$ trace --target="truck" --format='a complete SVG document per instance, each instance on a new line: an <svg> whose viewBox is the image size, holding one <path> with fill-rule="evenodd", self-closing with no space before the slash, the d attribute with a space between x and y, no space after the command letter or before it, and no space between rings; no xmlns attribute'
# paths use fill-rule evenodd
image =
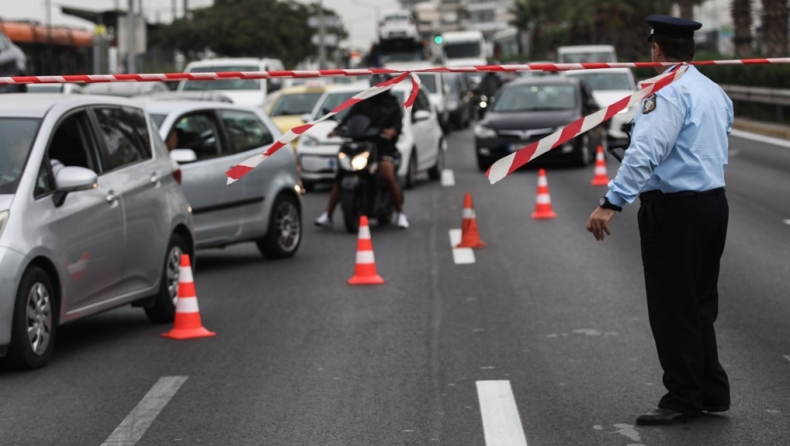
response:
<svg viewBox="0 0 790 446"><path fill-rule="evenodd" d="M439 57L441 65L452 67L455 66L468 66L483 65L487 64L486 51L487 53L486 42L483 33L479 31L457 31L442 33L440 41L441 53Z"/></svg>

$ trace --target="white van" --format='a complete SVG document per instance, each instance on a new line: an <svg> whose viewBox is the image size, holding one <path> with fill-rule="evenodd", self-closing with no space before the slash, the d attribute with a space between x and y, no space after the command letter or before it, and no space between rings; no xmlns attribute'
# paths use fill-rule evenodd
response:
<svg viewBox="0 0 790 446"><path fill-rule="evenodd" d="M606 63L610 63L617 62L616 52L614 47L610 45L580 45L578 46L565 46L557 48L557 59L558 63L593 63L597 62Z"/></svg>
<svg viewBox="0 0 790 446"><path fill-rule="evenodd" d="M467 66L484 65L487 63L486 52L486 41L481 31L459 31L457 32L447 32L442 34L442 38L441 51L442 51L441 62L444 66Z"/></svg>
<svg viewBox="0 0 790 446"><path fill-rule="evenodd" d="M273 79L247 80L241 79L229 79L206 81L180 81L177 91L220 91L227 96L236 104L262 108L268 94L280 90L283 85L283 78ZM247 71L257 72L262 71L280 71L285 69L281 60L273 59L243 58L219 58L190 62L184 72L192 73Z"/></svg>

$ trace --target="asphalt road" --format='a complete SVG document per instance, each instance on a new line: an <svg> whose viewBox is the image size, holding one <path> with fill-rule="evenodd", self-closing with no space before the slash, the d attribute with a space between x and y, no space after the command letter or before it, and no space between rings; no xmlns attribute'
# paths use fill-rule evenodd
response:
<svg viewBox="0 0 790 446"><path fill-rule="evenodd" d="M721 360L731 379L734 406L728 413L673 427L634 427L636 415L653 408L663 392L659 365L648 324L636 220L637 205L628 207L614 222L612 237L599 244L583 227L604 189L589 187L593 169L550 167L548 179L556 220L534 221L529 218L535 204L536 170L521 171L492 187L475 166L469 131L451 134L447 161L457 184L448 187L425 179L406 198L412 229L372 228L378 271L388 283L368 288L345 285L354 268L356 237L344 233L339 212L334 232L320 231L311 226L327 199L326 191L306 196L304 243L296 258L285 261L264 261L251 244L200 253L195 277L203 324L218 337L178 343L158 336L171 327L150 325L140 309L124 308L61 327L53 360L45 369L27 373L0 372L0 446L54 445L381 446L390 445L505 446L538 445L787 445L790 437L790 233L790 149L733 137L727 187L731 209L729 238L722 266L720 318L717 324ZM490 247L474 252L474 264L455 264L448 232L460 227L465 192L473 193L480 232ZM609 159L611 176L617 163Z"/></svg>

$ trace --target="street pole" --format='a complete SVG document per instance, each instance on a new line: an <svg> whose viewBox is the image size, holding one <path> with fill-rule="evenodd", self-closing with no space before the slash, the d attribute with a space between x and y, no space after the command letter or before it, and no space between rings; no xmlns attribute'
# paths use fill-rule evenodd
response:
<svg viewBox="0 0 790 446"><path fill-rule="evenodd" d="M326 43L325 45L326 29L324 19L323 0L318 0L319 34L319 69L326 69Z"/></svg>
<svg viewBox="0 0 790 446"><path fill-rule="evenodd" d="M129 40L127 48L127 73L133 73L136 71L135 64L136 37L135 28L135 13L134 9L135 0L128 0L127 26L128 26L127 34Z"/></svg>
<svg viewBox="0 0 790 446"><path fill-rule="evenodd" d="M172 15L172 19L173 23L176 19L177 9L177 0L172 0L171 3Z"/></svg>
<svg viewBox="0 0 790 446"><path fill-rule="evenodd" d="M55 71L52 67L52 60L54 59L52 56L52 52L51 29L52 25L51 16L51 0L46 0L45 4L46 12L47 39L47 53L49 57L47 57L47 64L50 65L49 70L51 74L55 74Z"/></svg>
<svg viewBox="0 0 790 446"><path fill-rule="evenodd" d="M189 8L188 4L188 0L183 0L183 16L185 20L187 19L188 9Z"/></svg>

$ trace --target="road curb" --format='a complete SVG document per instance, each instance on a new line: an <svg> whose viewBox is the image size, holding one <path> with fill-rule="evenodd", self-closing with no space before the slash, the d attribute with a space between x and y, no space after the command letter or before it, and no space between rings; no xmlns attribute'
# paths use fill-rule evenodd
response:
<svg viewBox="0 0 790 446"><path fill-rule="evenodd" d="M790 140L790 127L777 124L766 123L736 118L733 123L733 128L739 130L750 132L765 136L783 139Z"/></svg>

